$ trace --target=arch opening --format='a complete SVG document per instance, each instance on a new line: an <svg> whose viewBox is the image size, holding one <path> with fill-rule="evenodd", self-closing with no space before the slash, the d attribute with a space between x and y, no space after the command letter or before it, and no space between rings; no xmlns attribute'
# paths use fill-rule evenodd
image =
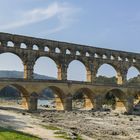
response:
<svg viewBox="0 0 140 140"><path fill-rule="evenodd" d="M127 58L124 59L126 60L124 61L129 62L129 59Z"/></svg>
<svg viewBox="0 0 140 140"><path fill-rule="evenodd" d="M51 87L48 87L43 90L39 93L38 102L38 109L53 110L64 110L64 95L62 90L58 88L53 86L54 87L49 86Z"/></svg>
<svg viewBox="0 0 140 140"><path fill-rule="evenodd" d="M119 89L113 89L111 90L106 93L104 102L103 107L104 108L112 110L126 111L126 107L125 96L124 98L125 94L125 93Z"/></svg>
<svg viewBox="0 0 140 140"><path fill-rule="evenodd" d="M34 67L34 79L44 79L53 80L57 79L57 73L58 71L57 66L54 60L48 57L43 56L37 59L35 64Z"/></svg>
<svg viewBox="0 0 140 140"><path fill-rule="evenodd" d="M118 57L118 61L122 61L122 59L119 55Z"/></svg>
<svg viewBox="0 0 140 140"><path fill-rule="evenodd" d="M133 63L137 62L136 61L135 57L134 59L133 57Z"/></svg>
<svg viewBox="0 0 140 140"><path fill-rule="evenodd" d="M59 48L55 48L55 53L61 53L61 52Z"/></svg>
<svg viewBox="0 0 140 140"><path fill-rule="evenodd" d="M3 78L23 78L23 74L24 68L23 63L20 57L15 54L11 53L3 53L1 54L0 55L0 77Z"/></svg>
<svg viewBox="0 0 140 140"><path fill-rule="evenodd" d="M79 89L73 96L72 107L74 110L90 110L94 108L94 96L93 92L89 89L85 88L81 88L83 89Z"/></svg>
<svg viewBox="0 0 140 140"><path fill-rule="evenodd" d="M12 41L8 41L7 44L8 47L14 47L14 43Z"/></svg>
<svg viewBox="0 0 140 140"><path fill-rule="evenodd" d="M99 56L96 52L94 55L95 58L99 58Z"/></svg>
<svg viewBox="0 0 140 140"><path fill-rule="evenodd" d="M133 66L132 66L128 69L127 74L127 82L130 83L138 83L140 74L139 70L135 67Z"/></svg>
<svg viewBox="0 0 140 140"><path fill-rule="evenodd" d="M90 56L89 52L86 52L86 57L90 57Z"/></svg>
<svg viewBox="0 0 140 140"><path fill-rule="evenodd" d="M14 84L12 85L8 85L4 87L0 90L0 103L1 107L15 108L20 109L29 109L29 95L27 91L28 90L25 90L22 86Z"/></svg>
<svg viewBox="0 0 140 140"><path fill-rule="evenodd" d="M68 48L66 51L66 54L70 55L71 53L71 52Z"/></svg>
<svg viewBox="0 0 140 140"><path fill-rule="evenodd" d="M110 58L111 60L115 60L115 58L112 54Z"/></svg>
<svg viewBox="0 0 140 140"><path fill-rule="evenodd" d="M104 64L100 66L98 70L97 75L96 82L103 83L109 83L114 84L112 83L116 84L117 82L117 78L116 77L117 73L114 67L108 64Z"/></svg>
<svg viewBox="0 0 140 140"><path fill-rule="evenodd" d="M138 92L138 93L134 95L134 111L140 112L140 92Z"/></svg>
<svg viewBox="0 0 140 140"><path fill-rule="evenodd" d="M107 59L107 55L104 54L102 57L103 59Z"/></svg>
<svg viewBox="0 0 140 140"><path fill-rule="evenodd" d="M69 77L67 78L68 80L81 81L87 81L86 78L87 71L85 65L81 62L78 60L74 60L71 62L70 63L68 66L67 74L69 74L67 76Z"/></svg>
<svg viewBox="0 0 140 140"><path fill-rule="evenodd" d="M79 56L81 55L80 51L76 51L76 55Z"/></svg>
<svg viewBox="0 0 140 140"><path fill-rule="evenodd" d="M39 47L37 45L33 45L33 50L37 50L35 51L39 50Z"/></svg>
<svg viewBox="0 0 140 140"><path fill-rule="evenodd" d="M27 49L27 45L25 43L21 43L20 48L25 49Z"/></svg>
<svg viewBox="0 0 140 140"><path fill-rule="evenodd" d="M49 47L45 46L44 49L45 52L49 52L49 50L50 52Z"/></svg>

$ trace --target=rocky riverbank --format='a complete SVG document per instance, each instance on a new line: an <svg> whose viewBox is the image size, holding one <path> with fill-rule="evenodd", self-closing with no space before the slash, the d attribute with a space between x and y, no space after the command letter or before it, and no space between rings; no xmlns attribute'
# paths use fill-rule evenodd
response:
<svg viewBox="0 0 140 140"><path fill-rule="evenodd" d="M138 115L128 115L118 110L119 111L98 111L94 112L93 110L91 111L81 111L83 110L67 112L68 111L56 111L44 110L40 110L37 112L31 113L25 112L27 111L20 109L17 105L17 108L3 107L0 108L0 125L6 127L14 129L20 131L27 132L31 134L39 136L43 140L64 140L64 138L70 139L73 140L140 140L140 116ZM60 137L55 137L59 135L57 134L62 134L66 136Z"/></svg>
<svg viewBox="0 0 140 140"><path fill-rule="evenodd" d="M87 136L94 140L139 140L140 138L140 116L134 115L125 115L124 113L118 112L108 112L102 111L104 112L83 111L65 112L67 111L62 112L52 111L49 111L45 112L41 112L39 116L41 116L43 122L50 125L58 126L64 129L68 132L72 132L70 133L75 134L83 135Z"/></svg>

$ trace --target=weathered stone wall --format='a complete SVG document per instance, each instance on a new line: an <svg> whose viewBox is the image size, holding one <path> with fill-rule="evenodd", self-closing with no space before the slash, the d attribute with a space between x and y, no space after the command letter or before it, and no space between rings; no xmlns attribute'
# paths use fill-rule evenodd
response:
<svg viewBox="0 0 140 140"><path fill-rule="evenodd" d="M109 91L114 90L120 90L123 94L119 95L120 101L122 101L128 112L131 112L133 107L133 99L136 94L139 93L140 88L136 85L130 86L132 85L126 85L126 78L128 70L131 66L135 66L140 71L140 54L127 52L94 47L92 46L88 46L76 44L43 39L11 34L4 33L0 33L0 53L10 52L15 54L20 57L23 63L24 67L24 79L20 79L10 80L11 79L4 80L0 80L0 87L1 89L7 85L11 85L17 88L23 94L24 98L24 105L30 110L37 110L37 96L33 96L33 92L39 94L42 90L48 87L52 89L56 94L56 101L57 109L62 110L72 110L72 98L75 93L80 89L85 91L85 95L87 95L85 101L85 108L89 109L93 107L96 109L101 109L105 98L105 96ZM54 81L34 80L33 77L34 66L37 59L42 56L47 56L54 60L57 66L58 70L58 80ZM87 71L87 82L75 82L67 80L67 71L69 64L74 60L78 60L82 62L85 66ZM109 64L114 67L117 73L116 78L117 76L117 84L100 84L96 83L96 77L99 67L104 64ZM121 99L121 96L126 99L124 103Z"/></svg>
<svg viewBox="0 0 140 140"><path fill-rule="evenodd" d="M132 66L135 66L139 71L140 69L140 54L114 50L107 49L94 47L95 46L89 46L76 44L57 41L44 39L30 37L18 35L9 34L5 33L0 33L0 53L9 52L13 53L20 57L23 62L24 66L24 78L27 79L33 79L33 76L34 66L37 59L42 56L46 56L49 57L54 60L57 66L58 70L58 80L67 80L67 70L70 63L74 60L78 60L82 62L85 66L87 71L87 81L92 83L96 81L96 77L99 67L104 64L109 64L114 67L117 73L116 77L118 78L117 83L120 84L125 84L128 69Z"/></svg>

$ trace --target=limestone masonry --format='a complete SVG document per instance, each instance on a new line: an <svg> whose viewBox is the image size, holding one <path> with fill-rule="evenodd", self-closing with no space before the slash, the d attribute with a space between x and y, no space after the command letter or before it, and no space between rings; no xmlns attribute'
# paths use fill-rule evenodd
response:
<svg viewBox="0 0 140 140"><path fill-rule="evenodd" d="M72 97L76 92L81 91L85 93L85 108L90 109L98 109L102 108L106 94L111 91L119 100L116 104L116 106L125 106L127 112L133 112L134 99L137 95L137 100L140 100L140 89L139 85L135 84L131 85L126 84L126 78L128 70L131 66L135 66L140 71L140 54L128 52L88 46L56 41L44 39L30 37L18 35L9 34L5 33L0 33L0 53L10 52L19 56L22 61L24 65L24 79L0 79L0 89L8 85L14 86L16 88L23 94L24 101L24 105L30 110L37 110L37 102L38 94L44 89L48 87L52 89L56 96L56 108L59 110L72 110ZM49 57L54 60L57 66L58 70L58 80L37 80L33 79L33 71L36 60L41 56L45 56ZM86 68L87 74L87 82L76 82L67 80L67 71L69 64L74 60L78 60L84 64ZM106 83L102 84L96 82L96 77L99 67L104 64L109 64L114 67L117 73L117 84Z"/></svg>

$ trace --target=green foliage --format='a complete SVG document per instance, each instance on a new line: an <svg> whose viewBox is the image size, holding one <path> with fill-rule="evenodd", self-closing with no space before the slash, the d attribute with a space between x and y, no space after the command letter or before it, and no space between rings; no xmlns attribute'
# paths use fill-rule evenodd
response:
<svg viewBox="0 0 140 140"><path fill-rule="evenodd" d="M112 93L108 93L106 96L105 100L105 104L110 105L115 105L116 102L115 97Z"/></svg>
<svg viewBox="0 0 140 140"><path fill-rule="evenodd" d="M66 132L61 131L57 131L54 133L58 136L55 137L60 138L62 138L67 140L71 140L71 139ZM84 140L80 137L82 136L76 135L78 136L74 139L79 140Z"/></svg>
<svg viewBox="0 0 140 140"><path fill-rule="evenodd" d="M45 128L51 130L60 130L60 128L50 125L46 126L48 125L41 125Z"/></svg>
<svg viewBox="0 0 140 140"><path fill-rule="evenodd" d="M130 78L127 82L127 84L140 84L140 75L136 76L138 77Z"/></svg>
<svg viewBox="0 0 140 140"><path fill-rule="evenodd" d="M13 130L0 127L0 140L42 140L39 138L34 136L21 132Z"/></svg>
<svg viewBox="0 0 140 140"><path fill-rule="evenodd" d="M116 77L113 77L109 78L104 76L100 76L96 78L96 82L99 83L115 83L113 84L117 83L117 81Z"/></svg>

